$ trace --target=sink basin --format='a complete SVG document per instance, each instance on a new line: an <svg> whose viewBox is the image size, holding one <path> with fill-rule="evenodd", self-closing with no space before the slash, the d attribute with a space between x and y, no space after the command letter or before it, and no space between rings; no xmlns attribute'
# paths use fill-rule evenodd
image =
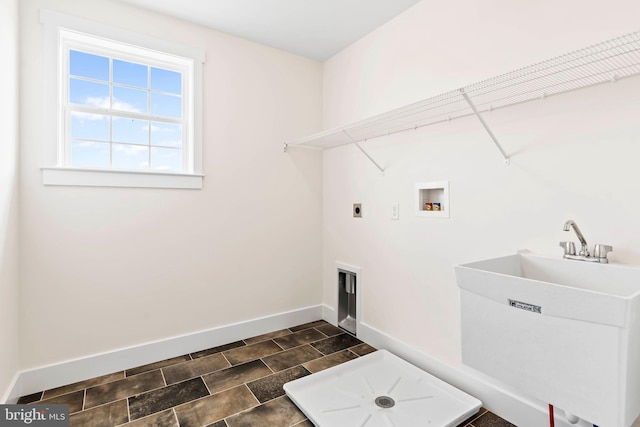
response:
<svg viewBox="0 0 640 427"><path fill-rule="evenodd" d="M464 364L502 381L527 394L554 405L591 423L602 426L629 427L640 414L640 268L545 257L525 252L456 266L455 271L461 299L462 359Z"/></svg>
<svg viewBox="0 0 640 427"><path fill-rule="evenodd" d="M579 261L538 256L526 253L470 263L456 267L456 272L460 288L481 294L486 297L498 301L504 301L504 296L508 293L514 301L527 302L541 307L546 315L620 326L626 325L629 320L631 302L640 295L640 269L608 264L590 263ZM470 275L473 280L464 280ZM516 282L518 287L514 288Z"/></svg>

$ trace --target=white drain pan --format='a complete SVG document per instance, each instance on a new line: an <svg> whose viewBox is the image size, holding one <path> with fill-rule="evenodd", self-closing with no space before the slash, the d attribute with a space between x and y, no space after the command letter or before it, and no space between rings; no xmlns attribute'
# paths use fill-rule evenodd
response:
<svg viewBox="0 0 640 427"><path fill-rule="evenodd" d="M317 427L440 427L457 426L477 412L481 405L480 401L414 366L385 350L379 350L367 355L285 384L284 388L287 395Z"/></svg>

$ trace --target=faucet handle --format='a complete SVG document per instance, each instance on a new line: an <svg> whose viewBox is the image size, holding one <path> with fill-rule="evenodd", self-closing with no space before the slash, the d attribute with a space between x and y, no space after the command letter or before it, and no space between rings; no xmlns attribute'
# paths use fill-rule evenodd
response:
<svg viewBox="0 0 640 427"><path fill-rule="evenodd" d="M576 253L575 245L573 242L569 242L563 241L565 242L560 242L559 245L560 247L564 248L564 254L567 255L575 255Z"/></svg>
<svg viewBox="0 0 640 427"><path fill-rule="evenodd" d="M613 249L611 245L596 244L594 248L594 252L593 256L598 258L605 259L606 259L609 252L613 251Z"/></svg>

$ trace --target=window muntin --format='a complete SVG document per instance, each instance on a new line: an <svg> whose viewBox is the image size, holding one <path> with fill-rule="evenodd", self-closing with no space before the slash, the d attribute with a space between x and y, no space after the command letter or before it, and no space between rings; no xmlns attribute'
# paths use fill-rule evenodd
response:
<svg viewBox="0 0 640 427"><path fill-rule="evenodd" d="M186 173L193 173L193 144L191 96L192 60L83 34L61 29L61 63L63 67L60 92L62 125L61 146L63 165L67 167Z"/></svg>

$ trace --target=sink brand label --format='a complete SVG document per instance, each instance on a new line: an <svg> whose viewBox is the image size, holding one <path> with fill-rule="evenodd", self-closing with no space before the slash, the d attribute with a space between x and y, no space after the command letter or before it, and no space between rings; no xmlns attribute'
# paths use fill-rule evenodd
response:
<svg viewBox="0 0 640 427"><path fill-rule="evenodd" d="M510 299L508 299L509 305L512 307L532 312L540 314L542 313L542 307L540 306L535 305Z"/></svg>

